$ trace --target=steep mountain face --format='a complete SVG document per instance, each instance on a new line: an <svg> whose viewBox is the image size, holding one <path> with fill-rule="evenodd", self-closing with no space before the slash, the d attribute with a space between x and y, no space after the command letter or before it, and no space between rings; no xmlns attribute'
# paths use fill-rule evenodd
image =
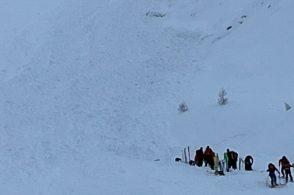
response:
<svg viewBox="0 0 294 195"><path fill-rule="evenodd" d="M294 154L284 149L284 144L276 144L272 139L282 140L286 145L292 142L293 132L292 111L284 112L284 101L291 105L294 94L292 84L293 60L292 49L293 45L292 10L294 3L290 0L275 1L271 0L187 0L183 1L177 0L124 1L114 0L41 1L29 0L25 2L2 0L0 8L2 28L0 30L0 83L1 95L0 128L1 180L5 181L6 186L12 186L16 177L18 190L2 189L7 194L18 194L24 186L40 185L39 189L26 188L28 194L68 194L78 181L71 178L81 178L86 181L75 193L81 195L88 184L96 187L89 187L88 194L102 191L110 194L108 182L117 182L125 194L131 189L132 183L136 179L138 193L145 182L160 181L160 174L155 174L154 178L140 179L136 177L139 166L146 166L146 169L159 170L148 164L149 160L160 159L164 162L169 162L176 155L180 155L183 147L189 145L193 148L209 145L221 152L230 147L239 150L241 155L252 153L259 161L258 168L262 168L267 161L280 155L281 151L294 158ZM217 104L218 92L222 87L228 92L229 104L222 107ZM183 114L178 112L178 105L183 102L187 103L189 110ZM165 177L166 188L174 183ZM127 175L135 179L128 182L123 178ZM160 192L146 190L146 194ZM63 183L64 189L59 187L58 182ZM162 173L168 176L169 168ZM109 163L115 168L108 170ZM120 161L120 166L113 162ZM98 188L95 181L100 181ZM181 192L180 187L174 192ZM139 175L147 174L139 171ZM131 173L127 172L130 167Z"/></svg>
<svg viewBox="0 0 294 195"><path fill-rule="evenodd" d="M182 123L190 124L181 140L188 142L203 145L210 143L224 151L226 147L243 148L249 147L247 152L254 150L257 155L264 153L282 153L291 151L284 151L283 145L273 143L274 147L269 149L270 136L287 143L291 141L293 124L291 120L292 112L285 112L284 102L291 102L293 98L292 86L288 84L293 82L292 77L287 74L293 72L291 50L292 40L290 36L292 31L289 7L294 6L291 1L253 1L232 15L232 20L227 22L223 31L219 30L209 40L212 44L209 56L203 62L204 71L201 77L193 79L194 93L189 90L186 94L193 94L191 101L195 109L177 122L174 131L178 133L178 128ZM218 93L222 87L228 92L229 104L223 107L218 107L216 102ZM194 133L200 136L188 136ZM230 31L225 29L231 25ZM258 148L253 147L258 144Z"/></svg>
<svg viewBox="0 0 294 195"><path fill-rule="evenodd" d="M238 151L240 157L250 154L254 156L254 170L260 173L244 173L240 172L226 173L227 177L223 179L215 178L207 178L207 174L192 170L191 183L193 190L189 189L190 185L185 185L184 190L188 188L187 194L195 191L210 194L234 193L241 194L274 194L278 192L264 190L264 184L267 180L266 166L270 162L277 164L280 157L285 155L291 159L294 158L293 152L285 145L291 145L293 134L293 112L285 111L284 102L292 104L293 94L292 86L293 80L292 74L294 70L292 65L293 57L291 53L293 28L291 16L292 12L290 11L294 4L290 1L244 1L240 7L237 5L238 1L232 2L218 1L223 4L214 5L216 9L210 10L213 6L202 10L203 15L211 26L205 30L206 35L201 40L200 49L208 51L200 61L202 68L195 76L188 87L183 87L182 97L187 97L186 101L190 108L189 112L179 115L174 115L171 126L173 137L178 137L178 156L181 156L181 148L191 144L195 148L208 145L212 146L222 160L224 151L228 148ZM229 103L224 106L217 105L218 93L222 87L226 90ZM293 190L293 186L289 185L280 193L290 194ZM187 25L179 29L190 26L186 19L177 23ZM199 183L209 188L200 187ZM183 180L187 181L184 175ZM175 25L175 22L169 22ZM179 187L175 189L184 189Z"/></svg>
<svg viewBox="0 0 294 195"><path fill-rule="evenodd" d="M160 151L157 145L164 143L164 147L168 148L165 125L157 116L159 111L149 111L149 105L153 103L159 94L164 94L169 90L165 87L170 81L165 78L169 68L160 62L159 56L165 46L159 45L155 40L160 40L163 35L158 23L150 22L145 14L149 9L137 3L132 2L126 7L125 3L114 1L97 2L93 1L84 2L78 1L65 2L49 5L32 1L27 5L23 7L7 2L7 17L16 15L11 13L16 5L20 13L10 20L19 25L11 40L6 40L8 48L12 42L17 49L2 48L7 53L2 55L7 64L3 64L2 100L3 104L2 121L3 128L12 135L4 141L11 147L17 150L12 143L34 147L38 145L33 153L48 150L54 153L58 153L57 148L63 148L75 151L79 150L108 151L129 156L149 158L154 155L154 151ZM40 140L46 142L45 146L39 145ZM28 136L28 141L23 140L23 136ZM46 11L48 7L55 12ZM13 27L9 26L9 30L13 31ZM157 105L152 107L158 110Z"/></svg>

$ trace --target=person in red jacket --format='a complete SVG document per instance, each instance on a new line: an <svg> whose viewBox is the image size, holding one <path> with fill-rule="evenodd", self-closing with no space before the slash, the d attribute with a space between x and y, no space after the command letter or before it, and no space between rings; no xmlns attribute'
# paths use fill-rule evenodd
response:
<svg viewBox="0 0 294 195"><path fill-rule="evenodd" d="M212 169L214 169L214 159L213 159L215 155L215 154L209 146L207 146L204 152L203 157L205 164L206 167L208 163L211 168Z"/></svg>
<svg viewBox="0 0 294 195"><path fill-rule="evenodd" d="M275 164L269 163L268 166L267 172L269 172L269 176L271 179L271 186L273 187L277 185L275 171L276 171L280 174L279 170L273 165Z"/></svg>

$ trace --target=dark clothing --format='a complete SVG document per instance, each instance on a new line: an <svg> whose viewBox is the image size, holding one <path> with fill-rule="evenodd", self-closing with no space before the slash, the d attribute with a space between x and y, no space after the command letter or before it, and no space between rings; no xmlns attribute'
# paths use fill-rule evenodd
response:
<svg viewBox="0 0 294 195"><path fill-rule="evenodd" d="M282 177L285 177L285 172L284 167L283 163L284 165L283 160L283 158L279 160L279 168L281 165L281 169Z"/></svg>
<svg viewBox="0 0 294 195"><path fill-rule="evenodd" d="M277 185L277 181L275 173L269 173L269 175L271 179L271 185L273 186Z"/></svg>
<svg viewBox="0 0 294 195"><path fill-rule="evenodd" d="M284 156L283 155L282 159L279 160L279 165L283 166L281 167L281 171L284 178L286 174L286 182L288 182L288 178L290 177L290 181L293 182L293 178L291 174L291 167L293 167L293 165L291 165L288 159Z"/></svg>
<svg viewBox="0 0 294 195"><path fill-rule="evenodd" d="M267 173L268 171L270 175L271 174L273 173L274 174L276 170L279 174L280 173L278 169L271 163L268 165Z"/></svg>
<svg viewBox="0 0 294 195"><path fill-rule="evenodd" d="M271 179L271 184L273 188L276 184L277 186L275 171L276 171L280 174L279 170L278 170L271 162L268 166L267 172L269 172L269 176Z"/></svg>
<svg viewBox="0 0 294 195"><path fill-rule="evenodd" d="M203 149L201 148L197 150L196 149L196 154L194 160L195 164L199 167L202 167L203 163Z"/></svg>
<svg viewBox="0 0 294 195"><path fill-rule="evenodd" d="M249 156L246 156L244 161L245 165L245 170L247 171L251 171L252 169L253 160L252 156L248 155Z"/></svg>
<svg viewBox="0 0 294 195"><path fill-rule="evenodd" d="M293 177L292 177L290 169L286 169L288 170L285 170L286 178L286 182L288 182L288 177L290 177L290 181L293 182Z"/></svg>
<svg viewBox="0 0 294 195"><path fill-rule="evenodd" d="M228 168L229 170L232 166L233 169L237 169L238 153L237 153L234 151L228 151Z"/></svg>

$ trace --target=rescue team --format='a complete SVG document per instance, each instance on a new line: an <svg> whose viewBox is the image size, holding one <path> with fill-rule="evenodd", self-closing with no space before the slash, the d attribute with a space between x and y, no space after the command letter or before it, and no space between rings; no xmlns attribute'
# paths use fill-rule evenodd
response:
<svg viewBox="0 0 294 195"><path fill-rule="evenodd" d="M211 146L207 146L205 150L201 147L200 148L196 150L196 155L195 153L194 162L192 159L189 163L190 165L194 165L200 167L205 166L205 167L209 166L212 170L214 170L216 175L224 175L224 167L228 173L230 169L237 169L238 155L238 153L229 149L228 148L224 154L223 159L224 160L219 160L219 158L218 154L213 151L210 147ZM291 167L293 167L293 163L292 165L289 160L284 155L279 161L279 166L281 169L280 171L277 169L273 163L269 163L268 166L267 172L269 172L269 176L271 180L271 187L273 187L277 186L277 178L275 172L277 172L280 176L281 171L282 177L286 179L286 183L290 178L290 182L293 182L293 178L291 172ZM244 160L245 167L244 167L246 171L250 171L254 169L252 169L253 162L253 158L251 155L247 155Z"/></svg>

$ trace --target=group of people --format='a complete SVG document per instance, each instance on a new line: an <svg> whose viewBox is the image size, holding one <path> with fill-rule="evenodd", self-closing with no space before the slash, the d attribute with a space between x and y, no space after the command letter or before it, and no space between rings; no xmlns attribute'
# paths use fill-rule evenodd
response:
<svg viewBox="0 0 294 195"><path fill-rule="evenodd" d="M224 168L225 166L228 173L230 169L237 169L238 155L238 153L234 151L227 149L225 153L224 154L224 160L219 161L219 157L218 154L213 151L208 145L205 150L204 152L202 147L201 147L197 150L194 159L194 164L199 167L203 167L203 162L205 166L209 165L209 167L213 170L215 170L215 174L222 175L224 175ZM245 170L252 170L253 159L250 155L246 156L246 157L244 161L245 165Z"/></svg>
<svg viewBox="0 0 294 195"><path fill-rule="evenodd" d="M289 178L290 178L290 182L293 182L293 178L291 172L291 167L293 167L293 163L292 165L289 160L288 160L286 156L283 156L279 161L279 168L281 168L282 179L283 178L287 179L286 180L287 183ZM280 176L280 171L277 169L273 163L269 163L268 166L267 172L269 172L269 176L271 180L271 187L274 187L279 184L277 184L277 179L275 173L276 171Z"/></svg>
<svg viewBox="0 0 294 195"><path fill-rule="evenodd" d="M230 169L237 169L238 155L238 153L229 149L228 148L224 154L224 159L220 161L218 154L213 151L210 147L211 146L207 146L205 150L203 152L203 147L200 147L200 148L196 150L196 154L195 155L194 160L195 161L191 160L190 165L195 165L199 167L205 166L205 167L209 166L212 170L214 170L216 175L224 175L224 167L228 173ZM269 172L269 176L271 180L271 187L273 187L277 185L277 178L275 174L276 171L283 178L285 178L286 182L288 182L290 178L290 182L293 182L293 178L291 172L291 167L294 167L294 164L291 164L289 160L288 160L286 156L283 156L279 161L279 165L280 171L277 169L273 163L269 163L268 166L267 172ZM246 171L250 171L254 169L252 169L253 162L253 158L251 155L247 155L244 160L240 159L244 164L246 166L244 167Z"/></svg>
<svg viewBox="0 0 294 195"><path fill-rule="evenodd" d="M203 146L196 150L195 158L189 162L190 165L194 165L200 167L205 166L205 167L209 166L212 170L214 170L216 175L224 175L224 168L226 168L226 171L229 172L231 168L235 170L237 167L238 157L238 153L234 151L227 149L224 153L224 159L220 161L218 154L213 151L208 145L203 152ZM281 178L285 178L286 184L290 178L290 182L293 182L293 178L291 172L291 167L294 167L290 162L285 155L279 161L279 169L277 169L273 163L269 163L268 166L267 172L269 172L269 176L271 180L271 187L275 187L277 185L277 178L274 172L277 172ZM244 163L245 167L244 167L246 171L252 171L253 159L252 155L247 155L244 160L240 159L240 162ZM175 158L178 159L180 162L181 158Z"/></svg>

